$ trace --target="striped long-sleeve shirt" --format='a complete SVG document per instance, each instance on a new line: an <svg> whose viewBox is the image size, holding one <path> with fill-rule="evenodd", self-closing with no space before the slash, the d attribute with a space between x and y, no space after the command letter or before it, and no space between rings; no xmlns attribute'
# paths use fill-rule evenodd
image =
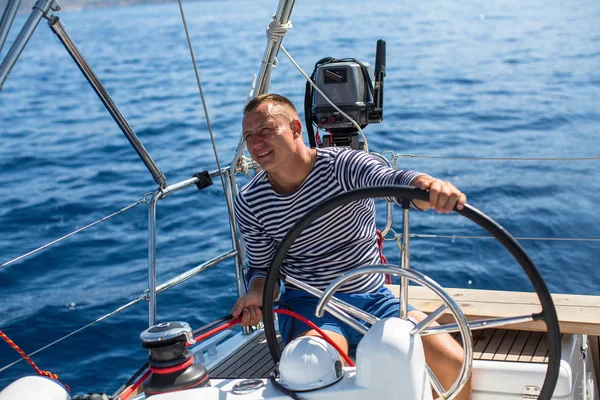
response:
<svg viewBox="0 0 600 400"><path fill-rule="evenodd" d="M240 192L235 201L235 213L246 247L249 283L258 278L265 278L267 269L273 257L277 246L297 220L318 203L329 197L357 188L391 184L409 185L421 173L407 170L399 171L386 167L365 152L337 148L317 149L317 159L311 172L297 190L289 194L281 195L274 191L264 171L259 172ZM367 264L379 263L375 221L375 207L373 199L365 199L342 206L315 220L295 241L289 250L281 266L283 273L323 290L337 277L348 270ZM382 274L361 276L343 286L340 291L356 293L368 293L376 290L385 282Z"/></svg>

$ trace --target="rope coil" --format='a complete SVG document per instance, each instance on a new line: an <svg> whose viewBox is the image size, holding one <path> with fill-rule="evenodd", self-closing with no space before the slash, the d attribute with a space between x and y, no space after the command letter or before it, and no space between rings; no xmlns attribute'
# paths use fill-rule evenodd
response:
<svg viewBox="0 0 600 400"><path fill-rule="evenodd" d="M272 19L267 27L267 32L266 30L267 37L271 40L277 41L282 40L285 35L286 35L289 30L293 28L291 20L286 23L280 23L277 19L275 15L273 15Z"/></svg>
<svg viewBox="0 0 600 400"><path fill-rule="evenodd" d="M266 34L268 38L272 43L276 43L280 46L281 42L286 34L288 30L292 28L292 24L289 20L285 23L280 23L277 19L276 15L273 15L272 19L266 29ZM274 52L267 60L263 60L263 64L265 68L265 72L264 81L266 84L264 88L264 93L268 92L271 80L271 73L273 68L277 67L278 63L278 60Z"/></svg>

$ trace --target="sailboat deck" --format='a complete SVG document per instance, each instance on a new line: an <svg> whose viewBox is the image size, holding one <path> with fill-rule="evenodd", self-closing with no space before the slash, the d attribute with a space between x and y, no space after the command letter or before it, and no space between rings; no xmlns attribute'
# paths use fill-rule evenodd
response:
<svg viewBox="0 0 600 400"><path fill-rule="evenodd" d="M473 331L473 351L474 360L480 360L533 363L548 363L548 340L542 322L533 322L510 326L510 329L488 329ZM506 292L494 292L493 297L490 291L463 289L447 289L465 312L467 318L498 318L538 312L540 308L537 298L534 293ZM600 343L600 296L562 295L552 295L558 314L561 332L587 334L596 373L600 375L599 353ZM268 350L263 334L247 343L236 353L210 370L211 378L266 378L275 367ZM409 286L409 296L412 305L427 313L434 311L442 303L425 288ZM437 322L444 323L455 322L443 314ZM389 285L391 290L398 296L398 285ZM453 337L460 342L460 335L456 332Z"/></svg>
<svg viewBox="0 0 600 400"><path fill-rule="evenodd" d="M215 366L209 369L209 376L216 379L237 378L267 378L274 369L275 365L269 352L264 332L247 342L232 355ZM284 346L281 337L277 335L281 350Z"/></svg>
<svg viewBox="0 0 600 400"><path fill-rule="evenodd" d="M544 363L548 361L548 342L546 333L497 329L486 329L473 332L474 360L508 361L513 362ZM209 373L212 378L266 378L275 367L268 350L264 334L261 334L241 347L235 354L210 369ZM460 341L460 336L457 332L453 337ZM280 347L284 347L280 338Z"/></svg>

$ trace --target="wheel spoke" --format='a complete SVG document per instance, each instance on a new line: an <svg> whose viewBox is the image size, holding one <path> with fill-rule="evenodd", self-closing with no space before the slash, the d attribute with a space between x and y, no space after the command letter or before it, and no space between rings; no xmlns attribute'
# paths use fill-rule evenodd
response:
<svg viewBox="0 0 600 400"><path fill-rule="evenodd" d="M443 387L429 366L430 365L426 365L427 370L431 385L441 399L446 399L446 395L445 391Z"/></svg>
<svg viewBox="0 0 600 400"><path fill-rule="evenodd" d="M436 320L447 308L448 307L444 304L443 303L440 307L430 314L429 313L428 317L419 323L411 330L410 334L413 335L418 334Z"/></svg>
<svg viewBox="0 0 600 400"><path fill-rule="evenodd" d="M468 324L469 329L474 330L503 327L504 326L522 323L531 322L535 320L534 315L522 315L524 316L511 317L507 318L485 319L473 321L469 321ZM458 324L447 324L434 327L426 328L421 330L420 335L423 336L446 333L459 332L460 329ZM418 326L413 329L414 331Z"/></svg>
<svg viewBox="0 0 600 400"><path fill-rule="evenodd" d="M348 303L334 297L330 299L330 303L349 314L366 322L373 325L380 319ZM306 284L303 282L289 276L285 276L285 282L293 285L309 293L318 298L322 297L323 291ZM327 304L327 311L330 311L330 306Z"/></svg>

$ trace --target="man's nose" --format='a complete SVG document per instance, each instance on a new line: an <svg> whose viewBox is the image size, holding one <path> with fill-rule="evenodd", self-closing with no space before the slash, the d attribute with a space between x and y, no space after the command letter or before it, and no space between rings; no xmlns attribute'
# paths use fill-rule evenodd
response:
<svg viewBox="0 0 600 400"><path fill-rule="evenodd" d="M249 137L251 138L247 138L247 145L249 149L253 149L259 147L264 144L262 139L258 137Z"/></svg>

